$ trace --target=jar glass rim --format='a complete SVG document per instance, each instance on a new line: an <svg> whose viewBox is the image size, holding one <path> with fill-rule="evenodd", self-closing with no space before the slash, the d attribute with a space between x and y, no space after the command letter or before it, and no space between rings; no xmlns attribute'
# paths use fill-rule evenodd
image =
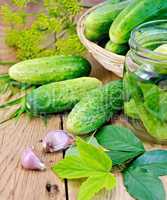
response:
<svg viewBox="0 0 167 200"><path fill-rule="evenodd" d="M146 22L142 24L141 24L135 28L133 30L131 33L129 42L130 48L134 50L140 54L144 57L146 58L144 59L150 59L154 61L154 62L158 61L156 62L162 62L166 63L167 61L167 53L163 53L154 51L142 46L137 40L136 36L138 32L143 29L143 28L148 27L152 25L153 28L154 25L163 24L161 23L166 23L167 26L167 20L165 19L163 20L157 20ZM145 53L151 55L155 55L155 57L162 56L166 56L166 59L159 59L151 57L152 58L145 56L142 55ZM167 44L167 39L166 37L166 43L164 44ZM166 35L167 33L167 27L166 29Z"/></svg>

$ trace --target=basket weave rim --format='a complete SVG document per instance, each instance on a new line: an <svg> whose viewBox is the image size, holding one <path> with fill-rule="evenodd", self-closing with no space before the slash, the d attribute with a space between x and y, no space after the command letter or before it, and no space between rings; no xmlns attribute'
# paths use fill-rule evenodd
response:
<svg viewBox="0 0 167 200"><path fill-rule="evenodd" d="M97 8L101 7L101 6L105 3L103 2L89 9L85 12L83 14L79 19L77 25L77 33L81 41L87 48L92 54L95 53L102 55L104 58L112 60L115 63L119 64L123 64L125 59L125 56L119 55L111 52L103 48L95 43L91 41L86 38L84 33L85 27L85 20L88 15Z"/></svg>

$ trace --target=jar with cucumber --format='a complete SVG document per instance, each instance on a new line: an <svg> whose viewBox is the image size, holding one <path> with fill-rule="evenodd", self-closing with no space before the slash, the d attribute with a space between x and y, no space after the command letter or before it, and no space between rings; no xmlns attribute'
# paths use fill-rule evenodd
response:
<svg viewBox="0 0 167 200"><path fill-rule="evenodd" d="M124 111L132 127L135 131L138 136L144 140L152 142L164 144L167 143L167 20L158 20L145 23L136 28L132 31L131 36L129 41L130 49L126 56L124 75L124 86L125 96Z"/></svg>

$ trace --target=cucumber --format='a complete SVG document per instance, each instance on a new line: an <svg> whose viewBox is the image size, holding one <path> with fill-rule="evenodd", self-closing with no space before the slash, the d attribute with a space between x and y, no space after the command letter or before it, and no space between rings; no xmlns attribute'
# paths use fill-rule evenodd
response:
<svg viewBox="0 0 167 200"><path fill-rule="evenodd" d="M69 80L51 83L41 86L36 89L34 89L31 93L27 95L26 100L26 109L34 115L53 113L57 113L67 111L73 108L73 107L87 92L100 86L101 86L101 81L95 78L87 77L83 77L81 78L80 78Z"/></svg>
<svg viewBox="0 0 167 200"><path fill-rule="evenodd" d="M129 0L124 1L126 2L122 2L120 1L122 0L117 0L117 2L121 2L117 4L116 2L112 1L104 3L104 4L93 11L88 15L85 21L85 34L86 38L92 41L97 41L100 39L105 37L105 35L108 35L109 29L113 21L120 12L129 4Z"/></svg>
<svg viewBox="0 0 167 200"><path fill-rule="evenodd" d="M116 54L123 55L125 55L129 49L129 48L128 44L118 44L111 42L113 41L108 41L105 47L105 49Z"/></svg>
<svg viewBox="0 0 167 200"><path fill-rule="evenodd" d="M73 134L76 135L83 135L91 132L96 130L96 129L100 127L106 122L123 107L123 85L121 80L117 80L119 81L113 81L109 83L104 86L98 88L91 91L84 97L83 97L79 103L77 103L70 113L67 119L66 126L68 131Z"/></svg>
<svg viewBox="0 0 167 200"><path fill-rule="evenodd" d="M9 69L9 76L13 79L20 82L31 84L38 85L51 82L60 81L68 79L71 79L84 76L88 76L89 75L91 70L91 66L89 62L85 59L79 56L50 56L52 57L47 57L34 59L21 62L14 65Z"/></svg>
<svg viewBox="0 0 167 200"><path fill-rule="evenodd" d="M161 11L164 12L165 9L167 9L167 1L161 0L151 1L153 0L133 0L116 18L111 26L109 33L110 37L110 40L116 43L120 44L127 43L128 40L130 36L130 34L133 28L134 28L140 24L147 21L151 19L153 19L155 20L157 15L160 15Z"/></svg>

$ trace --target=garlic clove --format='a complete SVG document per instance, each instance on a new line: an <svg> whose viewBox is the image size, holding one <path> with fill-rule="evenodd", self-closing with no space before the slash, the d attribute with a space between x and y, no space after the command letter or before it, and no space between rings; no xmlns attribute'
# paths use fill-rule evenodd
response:
<svg viewBox="0 0 167 200"><path fill-rule="evenodd" d="M26 148L28 149L24 150L21 156L21 164L24 169L31 170L41 170L41 171L46 169L46 167L44 163L39 159L35 153L34 153L32 148Z"/></svg>
<svg viewBox="0 0 167 200"><path fill-rule="evenodd" d="M54 130L56 131L52 131L48 132L48 133L43 140L42 145L43 143L43 149L47 152L55 152L63 150L67 148L74 143L74 138L72 136L68 135L68 133L62 130Z"/></svg>

